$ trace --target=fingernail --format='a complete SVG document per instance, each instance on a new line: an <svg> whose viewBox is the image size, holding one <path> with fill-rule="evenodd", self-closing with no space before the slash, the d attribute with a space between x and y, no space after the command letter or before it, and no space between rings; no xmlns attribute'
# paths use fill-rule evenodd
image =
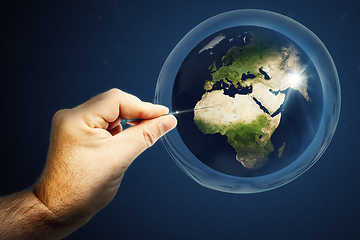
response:
<svg viewBox="0 0 360 240"><path fill-rule="evenodd" d="M144 102L144 103L149 105L150 106L155 107L161 110L162 114L167 114L169 111L170 110L166 107L162 105L158 104L156 104L148 102Z"/></svg>
<svg viewBox="0 0 360 240"><path fill-rule="evenodd" d="M169 113L169 109L166 107L162 105L155 105L160 108L161 108L161 109L163 113L164 114L165 114Z"/></svg>
<svg viewBox="0 0 360 240"><path fill-rule="evenodd" d="M162 134L164 134L168 132L174 128L176 127L177 123L177 119L172 115L166 115L168 116L164 116L160 123L160 127L162 132Z"/></svg>

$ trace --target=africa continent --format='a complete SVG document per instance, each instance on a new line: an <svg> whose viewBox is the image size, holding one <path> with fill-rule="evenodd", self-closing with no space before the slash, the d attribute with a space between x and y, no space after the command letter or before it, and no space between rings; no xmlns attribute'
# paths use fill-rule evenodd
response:
<svg viewBox="0 0 360 240"><path fill-rule="evenodd" d="M241 47L234 46L228 50L221 60L221 67L217 68L215 61L209 68L212 79L205 81L204 86L205 92L197 103L194 109L206 108L194 112L194 122L202 133L207 134L219 133L227 137L227 142L236 150L236 158L246 169L255 170L264 166L268 159L268 155L275 150L270 138L280 123L281 117L280 108L285 101L286 91L290 88L300 93L306 100L310 101L307 90L308 82L308 77L304 71L305 67L301 62L301 55L292 43L270 41L255 32L250 32L252 37L250 42ZM278 150L280 156L285 146L285 142L283 147Z"/></svg>

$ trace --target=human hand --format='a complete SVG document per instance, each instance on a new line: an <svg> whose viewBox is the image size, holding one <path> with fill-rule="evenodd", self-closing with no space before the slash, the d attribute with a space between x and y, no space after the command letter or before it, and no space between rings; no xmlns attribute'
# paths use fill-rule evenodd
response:
<svg viewBox="0 0 360 240"><path fill-rule="evenodd" d="M73 109L59 111L53 117L50 144L46 165L43 173L39 181L34 188L34 193L49 210L54 213L62 224L73 224L72 221L83 221L79 225L85 224L93 215L109 203L115 195L119 187L125 171L136 157L147 148L151 146L163 135L176 126L176 118L171 115L161 116L169 112L166 107L143 102L131 95L116 89L114 89L97 96L85 103ZM147 119L123 131L120 122L122 118L132 119L134 118Z"/></svg>

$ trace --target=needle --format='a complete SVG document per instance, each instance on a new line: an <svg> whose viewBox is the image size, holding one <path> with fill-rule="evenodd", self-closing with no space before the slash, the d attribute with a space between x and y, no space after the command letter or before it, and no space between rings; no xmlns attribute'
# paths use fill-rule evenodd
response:
<svg viewBox="0 0 360 240"><path fill-rule="evenodd" d="M171 115L176 115L184 113L191 112L204 109L211 108L214 106L210 106L208 107L203 107L194 109L190 109L178 111L172 112L162 115L162 116ZM129 123L130 122L141 121L144 119L122 119L120 123L124 125Z"/></svg>

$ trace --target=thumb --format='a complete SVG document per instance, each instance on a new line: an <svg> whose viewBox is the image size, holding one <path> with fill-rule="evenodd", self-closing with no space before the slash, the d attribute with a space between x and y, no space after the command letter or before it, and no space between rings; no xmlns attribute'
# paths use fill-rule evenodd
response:
<svg viewBox="0 0 360 240"><path fill-rule="evenodd" d="M135 158L145 150L153 145L158 139L176 126L177 122L176 118L172 115L167 115L156 118L148 120L145 120L140 123L125 130L119 134L115 136L117 146L122 146L120 151L122 156L129 161L129 165Z"/></svg>

